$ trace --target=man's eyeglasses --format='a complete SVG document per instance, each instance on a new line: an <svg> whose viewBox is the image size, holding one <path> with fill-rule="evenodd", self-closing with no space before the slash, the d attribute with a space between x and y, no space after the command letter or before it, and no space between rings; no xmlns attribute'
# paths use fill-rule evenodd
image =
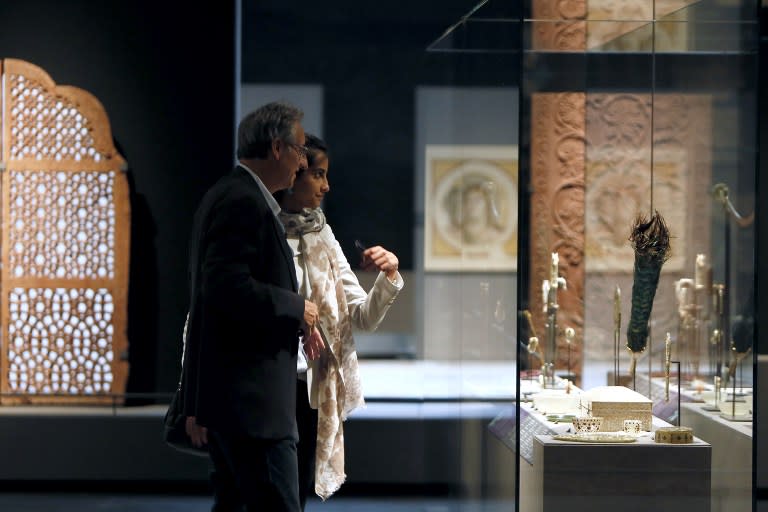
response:
<svg viewBox="0 0 768 512"><path fill-rule="evenodd" d="M307 158L309 151L309 150L306 145L301 145L286 141L286 145L287 144L293 148L297 153L300 158L302 157Z"/></svg>

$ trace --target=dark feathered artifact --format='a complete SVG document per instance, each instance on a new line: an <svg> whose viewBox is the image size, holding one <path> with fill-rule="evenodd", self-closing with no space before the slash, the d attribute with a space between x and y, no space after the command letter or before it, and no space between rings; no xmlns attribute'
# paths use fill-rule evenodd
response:
<svg viewBox="0 0 768 512"><path fill-rule="evenodd" d="M629 239L633 247L635 256L633 278L630 320L627 329L627 347L632 355L630 372L634 379L637 358L645 349L649 331L649 320L658 284L662 266L669 257L670 251L670 236L668 228L658 211L654 211L653 215L648 219L641 214L636 219Z"/></svg>

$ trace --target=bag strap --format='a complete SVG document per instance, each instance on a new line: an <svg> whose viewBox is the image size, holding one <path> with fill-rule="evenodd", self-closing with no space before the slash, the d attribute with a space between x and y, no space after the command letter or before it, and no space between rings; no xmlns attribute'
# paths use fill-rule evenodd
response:
<svg viewBox="0 0 768 512"><path fill-rule="evenodd" d="M182 385L184 370L184 361L186 349L186 343L188 330L189 320L189 313L188 311L185 321L183 329L182 338L182 347L181 370L178 384L178 388L180 391Z"/></svg>

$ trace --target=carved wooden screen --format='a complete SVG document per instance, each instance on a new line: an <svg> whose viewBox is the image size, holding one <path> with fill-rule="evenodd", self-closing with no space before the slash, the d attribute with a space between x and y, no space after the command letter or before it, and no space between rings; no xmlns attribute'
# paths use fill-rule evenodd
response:
<svg viewBox="0 0 768 512"><path fill-rule="evenodd" d="M0 295L0 385L2 403L44 403L111 402L114 395L124 394L128 371L126 324L130 221L129 193L124 160L114 148L109 121L100 102L86 91L70 86L57 86L44 70L24 61L5 58L2 62L2 177L0 181L2 208Z"/></svg>

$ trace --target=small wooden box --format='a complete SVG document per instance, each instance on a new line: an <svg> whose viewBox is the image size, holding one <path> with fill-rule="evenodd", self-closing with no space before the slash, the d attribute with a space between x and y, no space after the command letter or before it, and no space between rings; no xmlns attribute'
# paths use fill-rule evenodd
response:
<svg viewBox="0 0 768 512"><path fill-rule="evenodd" d="M630 419L642 421L642 429L650 432L652 425L652 401L641 394L622 386L599 386L584 393L590 408L591 415L602 417L601 431L611 432L622 431L624 420Z"/></svg>
<svg viewBox="0 0 768 512"><path fill-rule="evenodd" d="M689 444L694 442L692 427L659 427L654 434L654 439L656 443L675 444Z"/></svg>

